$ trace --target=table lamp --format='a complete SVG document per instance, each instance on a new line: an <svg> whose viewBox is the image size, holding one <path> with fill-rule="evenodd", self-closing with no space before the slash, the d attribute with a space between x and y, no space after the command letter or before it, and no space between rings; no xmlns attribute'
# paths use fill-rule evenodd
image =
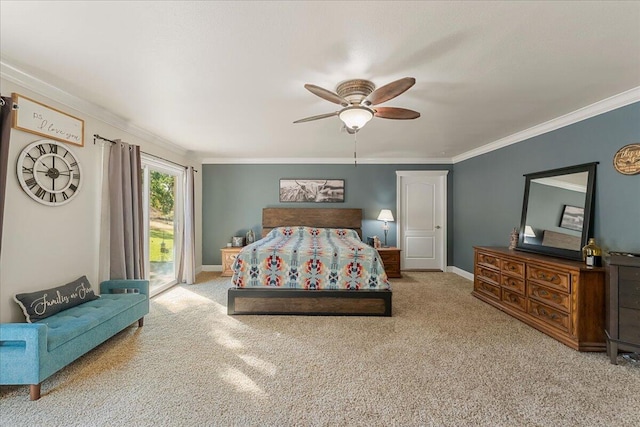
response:
<svg viewBox="0 0 640 427"><path fill-rule="evenodd" d="M384 231L384 247L387 247L387 236L389 228L388 222L390 221L394 221L394 218L392 213L391 210L387 209L382 209L377 219L377 220L384 221L383 229Z"/></svg>

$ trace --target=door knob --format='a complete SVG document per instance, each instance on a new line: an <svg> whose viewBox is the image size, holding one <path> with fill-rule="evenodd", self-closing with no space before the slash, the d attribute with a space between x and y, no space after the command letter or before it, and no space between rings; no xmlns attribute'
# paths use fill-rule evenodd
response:
<svg viewBox="0 0 640 427"><path fill-rule="evenodd" d="M442 227L438 225L434 228L439 229Z"/></svg>

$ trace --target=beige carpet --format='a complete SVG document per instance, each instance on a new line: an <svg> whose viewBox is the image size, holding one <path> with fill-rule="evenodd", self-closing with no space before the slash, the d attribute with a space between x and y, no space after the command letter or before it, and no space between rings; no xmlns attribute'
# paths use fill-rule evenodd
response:
<svg viewBox="0 0 640 427"><path fill-rule="evenodd" d="M152 310L142 329L131 327L44 382L40 401L28 401L28 386L0 388L0 425L7 426L380 426L497 425L522 426L586 426L637 425L640 414L640 368L626 364L611 365L604 353L579 353L470 296L472 283L451 273L411 273L394 282L393 318L260 316L226 316L226 290L231 283L214 273L202 274L198 285L177 287L153 299Z"/></svg>

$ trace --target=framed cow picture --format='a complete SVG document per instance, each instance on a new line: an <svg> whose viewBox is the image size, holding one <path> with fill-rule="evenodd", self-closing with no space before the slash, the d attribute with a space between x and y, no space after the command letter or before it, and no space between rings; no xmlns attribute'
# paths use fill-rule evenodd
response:
<svg viewBox="0 0 640 427"><path fill-rule="evenodd" d="M345 181L342 179L280 179L279 184L279 202L286 202L328 203L345 202Z"/></svg>

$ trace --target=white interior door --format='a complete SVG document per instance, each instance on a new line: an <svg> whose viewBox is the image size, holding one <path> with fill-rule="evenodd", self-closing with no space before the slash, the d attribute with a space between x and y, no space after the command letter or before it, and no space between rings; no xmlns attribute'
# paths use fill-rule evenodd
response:
<svg viewBox="0 0 640 427"><path fill-rule="evenodd" d="M397 204L398 218L397 227L398 241L402 250L401 268L407 270L438 270L445 271L446 263L446 182L448 171L397 171Z"/></svg>

